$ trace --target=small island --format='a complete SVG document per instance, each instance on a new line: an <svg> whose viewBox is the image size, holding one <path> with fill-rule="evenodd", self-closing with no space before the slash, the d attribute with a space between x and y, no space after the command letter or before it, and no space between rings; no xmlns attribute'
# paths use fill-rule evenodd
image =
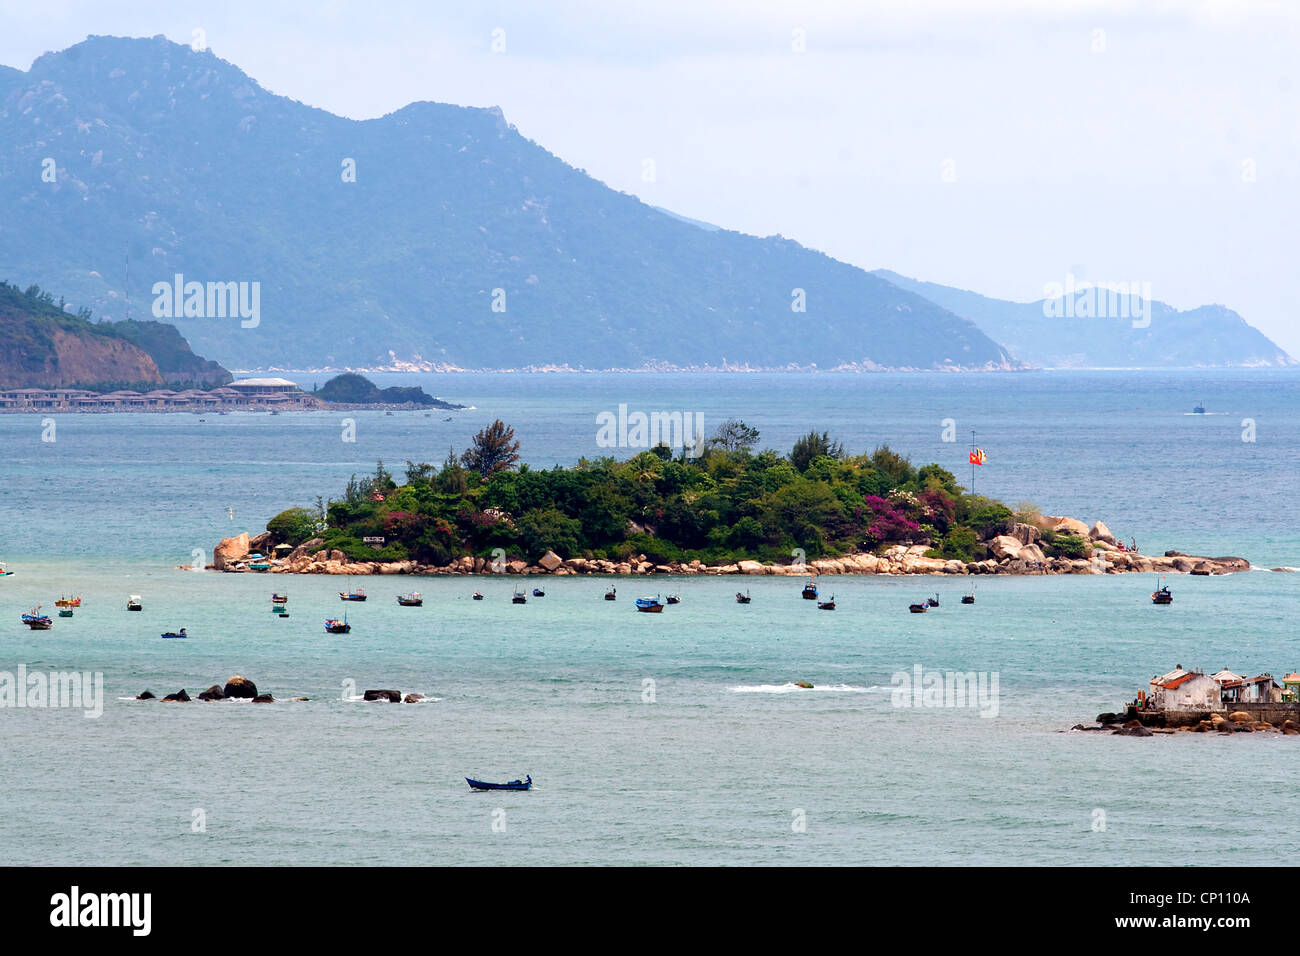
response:
<svg viewBox="0 0 1300 956"><path fill-rule="evenodd" d="M662 444L621 461L606 457L541 471L519 463L519 444L511 428L498 420L477 434L470 448L458 455L452 449L441 466L408 461L401 483L379 461L373 473L350 479L341 498L287 510L270 520L264 533L222 539L210 567L224 571L248 571L250 552L269 556L267 571L285 573L370 574L550 573L555 574L1085 574L1135 572L1222 574L1249 569L1245 559L1197 557L1170 551L1155 557L1127 548L1103 523L1046 515L1028 502L1014 508L963 489L953 474L935 463L917 467L884 444L869 454L852 456L824 431L800 438L788 454L755 449L760 433L739 420L724 422L693 458Z"/></svg>
<svg viewBox="0 0 1300 956"><path fill-rule="evenodd" d="M323 387L313 390L312 396L333 406L362 407L402 407L433 408L443 410L460 410L467 406L451 403L428 395L422 388L395 386L381 389L364 376L354 373L343 373L327 381Z"/></svg>

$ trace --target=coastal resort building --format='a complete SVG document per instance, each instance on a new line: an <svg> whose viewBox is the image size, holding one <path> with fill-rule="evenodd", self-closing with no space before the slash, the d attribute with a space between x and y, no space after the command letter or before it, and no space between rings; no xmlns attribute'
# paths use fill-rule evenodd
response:
<svg viewBox="0 0 1300 956"><path fill-rule="evenodd" d="M249 408L264 410L318 408L322 403L290 381L277 378L244 379L212 390L188 389L182 391L160 388L144 393L132 390L121 390L104 393L65 388L54 389L22 388L0 390L0 411L32 412L54 410L99 411L200 411L212 409Z"/></svg>
<svg viewBox="0 0 1300 956"><path fill-rule="evenodd" d="M1215 711L1223 709L1221 685L1214 677L1198 672L1184 670L1179 664L1173 671L1152 678L1149 685L1148 699L1154 709L1189 711Z"/></svg>

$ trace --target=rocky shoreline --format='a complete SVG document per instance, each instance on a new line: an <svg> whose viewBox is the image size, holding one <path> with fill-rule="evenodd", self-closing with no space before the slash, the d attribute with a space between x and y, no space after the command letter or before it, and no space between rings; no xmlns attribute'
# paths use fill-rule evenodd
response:
<svg viewBox="0 0 1300 956"><path fill-rule="evenodd" d="M1282 735L1300 735L1300 709L1293 705L1276 705L1270 709L1282 714L1281 723L1267 721L1257 707L1229 712L1141 711L1131 708L1123 714L1113 713L1098 714L1095 725L1075 724L1071 731L1104 732L1119 736L1146 737L1184 733L1278 733Z"/></svg>
<svg viewBox="0 0 1300 956"><path fill-rule="evenodd" d="M852 574L859 575L1014 575L1140 573L1185 573L1195 575L1218 575L1250 570L1250 562L1240 557L1204 557L1170 550L1156 557L1125 550L1100 521L1090 527L1074 518L1050 518L1057 530L1080 536L1087 542L1087 558L1049 557L1039 545L1041 530L1035 526L1009 520L982 544L990 557L975 562L926 556L929 544L898 544L881 550L787 564L764 563L753 560L711 565L700 562L653 563L643 553L624 561L582 558L563 558L550 550L534 564L520 559L497 562L481 557L463 556L443 566L409 560L388 562L354 561L341 551L324 549L324 541L316 537L279 556L268 558L269 573L349 575L401 574L430 575L512 574L517 575L762 575L795 576ZM228 572L251 572L248 561L250 553L270 554L277 544L268 531L251 539L247 533L221 540L207 569Z"/></svg>

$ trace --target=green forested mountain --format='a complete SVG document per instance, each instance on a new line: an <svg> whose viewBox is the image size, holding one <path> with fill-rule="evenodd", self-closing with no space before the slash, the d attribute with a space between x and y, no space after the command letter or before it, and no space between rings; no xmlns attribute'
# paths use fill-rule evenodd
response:
<svg viewBox="0 0 1300 956"><path fill-rule="evenodd" d="M879 277L785 239L703 229L604 186L520 134L500 112L419 101L378 120L352 121L268 92L232 64L163 39L95 38L38 59L28 72L0 71L0 266L19 281L39 281L110 318L149 318L155 282L258 282L261 305L255 326L235 318L178 318L176 324L195 349L232 367L366 367L407 359L495 369L560 363L591 368L741 364L756 366L1004 367L1007 353L974 324ZM793 311L800 289L807 310Z"/></svg>

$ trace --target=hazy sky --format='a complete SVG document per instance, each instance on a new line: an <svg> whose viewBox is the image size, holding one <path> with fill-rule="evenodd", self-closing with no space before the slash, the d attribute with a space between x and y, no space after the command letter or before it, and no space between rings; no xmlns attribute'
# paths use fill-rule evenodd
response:
<svg viewBox="0 0 1300 956"><path fill-rule="evenodd" d="M419 99L501 108L519 131L607 184L684 215L762 236L779 233L864 268L880 267L1005 298L1032 301L1069 274L1096 282L1150 282L1153 296L1180 308L1225 303L1300 358L1300 301L1295 274L1300 198L1300 2L991 2L786 2L743 0L421 2L414 0L335 2L0 0L0 63L24 69L42 52L64 48L91 34L165 36L189 44L199 28L212 52L236 64L270 90L346 116L372 118Z"/></svg>

